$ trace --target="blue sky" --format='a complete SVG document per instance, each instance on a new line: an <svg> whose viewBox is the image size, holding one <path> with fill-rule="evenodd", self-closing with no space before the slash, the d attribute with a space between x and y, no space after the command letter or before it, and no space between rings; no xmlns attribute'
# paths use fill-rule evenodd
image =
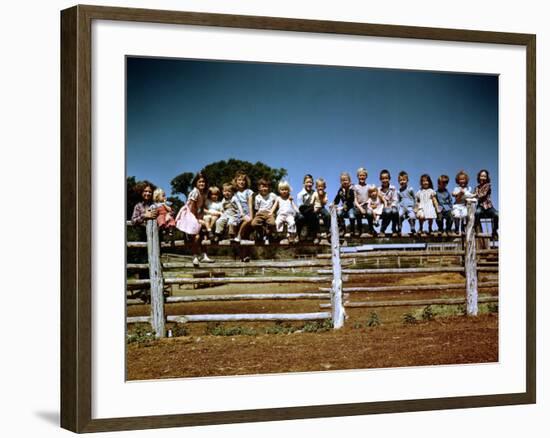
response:
<svg viewBox="0 0 550 438"><path fill-rule="evenodd" d="M390 169L393 184L397 185L397 172L407 170L413 189L418 189L420 174L429 173L434 181L443 172L451 177L450 190L454 185L454 175L463 168L470 174L472 187L479 169L486 168L492 173L494 203L498 208L498 76L358 68L143 58L127 58L127 175L150 180L170 192L170 179L185 171L196 172L209 163L230 158L264 162L270 166L287 168L294 195L301 189L303 175L309 173L327 180L329 196L333 197L339 185L339 172L350 171L354 181L357 167L366 167L369 173L368 183L379 183L379 171L384 168Z"/></svg>

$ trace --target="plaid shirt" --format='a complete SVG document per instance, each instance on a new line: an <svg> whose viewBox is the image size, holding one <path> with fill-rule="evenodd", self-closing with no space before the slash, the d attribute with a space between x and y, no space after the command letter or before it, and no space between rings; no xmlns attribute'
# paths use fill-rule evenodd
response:
<svg viewBox="0 0 550 438"><path fill-rule="evenodd" d="M475 189L474 195L478 198L479 204L481 206L485 209L489 209L493 207L492 202L490 198L491 192L491 183L483 183L485 184L478 185Z"/></svg>

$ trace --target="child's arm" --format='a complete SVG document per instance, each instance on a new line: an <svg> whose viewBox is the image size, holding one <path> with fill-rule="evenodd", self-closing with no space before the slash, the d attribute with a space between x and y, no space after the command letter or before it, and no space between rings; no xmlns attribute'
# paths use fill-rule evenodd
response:
<svg viewBox="0 0 550 438"><path fill-rule="evenodd" d="M253 200L253 195L251 194L248 199L249 213L249 218L252 219L253 219L254 215Z"/></svg>
<svg viewBox="0 0 550 438"><path fill-rule="evenodd" d="M379 198L382 202L385 208L388 207L388 204L385 198L385 197L380 194L379 193Z"/></svg>
<svg viewBox="0 0 550 438"><path fill-rule="evenodd" d="M354 191L354 204L357 209L363 214L366 214L366 212L364 208L359 204L358 200L358 196L356 191Z"/></svg>
<svg viewBox="0 0 550 438"><path fill-rule="evenodd" d="M437 213L439 205L437 198L435 191L432 191L432 201L436 210Z"/></svg>
<svg viewBox="0 0 550 438"><path fill-rule="evenodd" d="M275 201L270 211L270 213L273 217L277 209L279 205L279 199L280 198L276 197Z"/></svg>

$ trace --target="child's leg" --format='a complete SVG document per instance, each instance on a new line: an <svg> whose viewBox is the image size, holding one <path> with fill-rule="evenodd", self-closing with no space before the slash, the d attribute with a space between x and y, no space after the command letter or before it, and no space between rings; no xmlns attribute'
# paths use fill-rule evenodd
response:
<svg viewBox="0 0 550 438"><path fill-rule="evenodd" d="M348 217L350 221L350 233L353 235L355 233L355 229L356 217L355 210L356 209L352 208L348 210Z"/></svg>
<svg viewBox="0 0 550 438"><path fill-rule="evenodd" d="M276 228L276 224L275 219L273 214L268 213L267 212L265 221L266 221L267 230L266 234L269 235L270 235L274 232Z"/></svg>
<svg viewBox="0 0 550 438"><path fill-rule="evenodd" d="M423 234L423 229L424 219L419 219L419 233Z"/></svg>
<svg viewBox="0 0 550 438"><path fill-rule="evenodd" d="M381 216L382 220L381 229L380 228L381 233L385 233L391 219L391 208L384 208Z"/></svg>
<svg viewBox="0 0 550 438"><path fill-rule="evenodd" d="M397 234L400 229L399 218L399 212L397 207L392 207L391 209L391 213L392 233L393 233Z"/></svg>
<svg viewBox="0 0 550 438"><path fill-rule="evenodd" d="M368 232L373 235L375 234L374 225L375 216L373 210L371 209L367 209L366 211L366 215L368 226Z"/></svg>
<svg viewBox="0 0 550 438"><path fill-rule="evenodd" d="M433 231L433 219L429 218L431 219L428 219L428 233L430 233L430 235Z"/></svg>
<svg viewBox="0 0 550 438"><path fill-rule="evenodd" d="M287 230L288 233L293 235L296 234L296 228L295 217L291 215L287 215L289 216L286 216Z"/></svg>

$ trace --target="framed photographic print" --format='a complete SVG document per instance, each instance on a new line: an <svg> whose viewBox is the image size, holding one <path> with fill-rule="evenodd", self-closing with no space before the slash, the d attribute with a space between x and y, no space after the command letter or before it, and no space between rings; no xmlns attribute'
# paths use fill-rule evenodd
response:
<svg viewBox="0 0 550 438"><path fill-rule="evenodd" d="M90 6L76 6L61 12L62 220L61 427L78 432L137 429L535 403L535 35Z"/></svg>

